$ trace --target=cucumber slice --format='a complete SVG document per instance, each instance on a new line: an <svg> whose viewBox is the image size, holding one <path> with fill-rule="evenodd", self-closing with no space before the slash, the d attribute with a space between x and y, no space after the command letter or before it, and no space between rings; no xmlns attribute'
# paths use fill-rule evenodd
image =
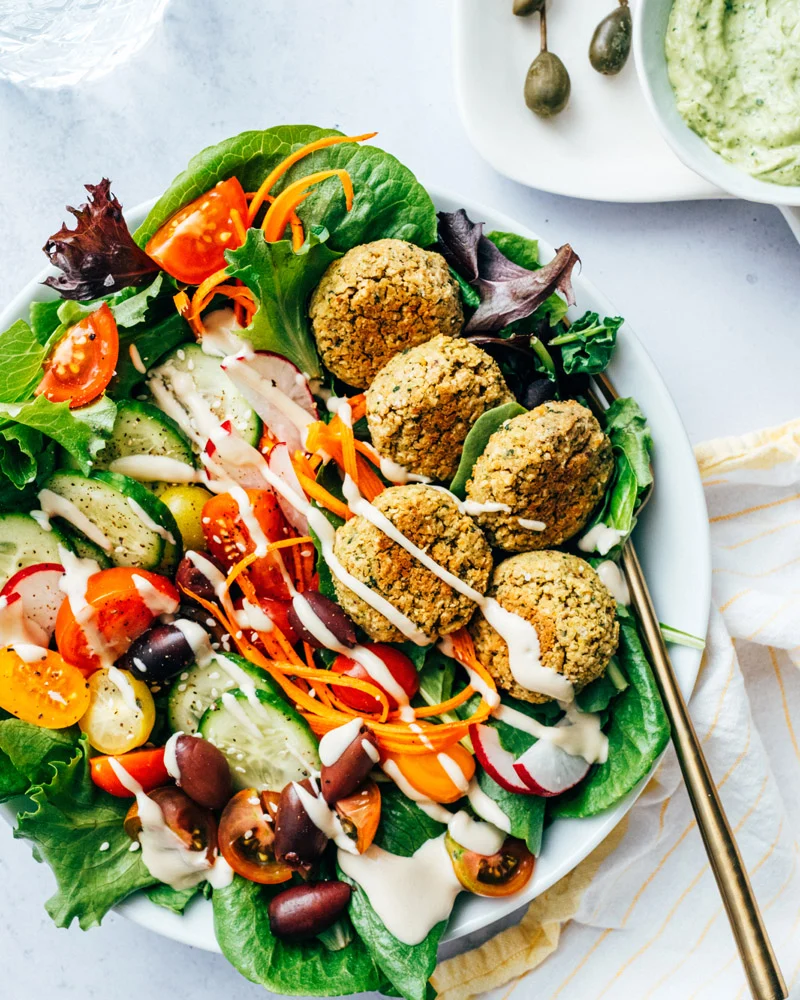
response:
<svg viewBox="0 0 800 1000"><path fill-rule="evenodd" d="M95 457L94 471L106 471L116 459L142 455L166 457L191 466L196 465L191 445L172 419L151 403L133 400L126 400L118 403L113 431L105 446ZM150 481L140 483L158 496L172 484Z"/></svg>
<svg viewBox="0 0 800 1000"><path fill-rule="evenodd" d="M220 422L229 420L240 435L251 445L258 446L262 430L261 420L220 367L221 359L205 354L198 344L189 344L176 348L151 374L161 378L167 387L171 386L170 370L177 370L190 375L199 393Z"/></svg>
<svg viewBox="0 0 800 1000"><path fill-rule="evenodd" d="M256 689L278 696L279 690L268 674L261 670L239 655L230 653L219 653L208 663L196 664L179 676L170 689L168 704L169 723L173 732L183 732L192 735L197 732L202 718L207 709L225 692L245 686L242 679L243 671Z"/></svg>
<svg viewBox="0 0 800 1000"><path fill-rule="evenodd" d="M232 690L211 705L202 717L199 732L222 751L228 759L235 789L251 788L280 792L290 781L301 781L320 767L316 740L306 722L290 705L274 694L256 691L251 701L241 690Z"/></svg>
<svg viewBox="0 0 800 1000"><path fill-rule="evenodd" d="M59 544L72 548L70 543L62 532L53 524L49 532L41 527L33 517L26 513L9 513L0 515L0 586L19 570L27 566L39 563L60 563Z"/></svg>
<svg viewBox="0 0 800 1000"><path fill-rule="evenodd" d="M102 549L66 522L62 520L59 527L71 548L79 558L91 559L98 563L100 569L112 568L113 563L108 554Z"/></svg>

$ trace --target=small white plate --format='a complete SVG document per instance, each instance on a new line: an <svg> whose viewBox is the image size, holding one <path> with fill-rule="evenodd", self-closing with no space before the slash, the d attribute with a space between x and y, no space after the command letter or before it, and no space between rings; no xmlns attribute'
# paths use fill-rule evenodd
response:
<svg viewBox="0 0 800 1000"><path fill-rule="evenodd" d="M674 404L656 368L632 330L623 324L609 375L621 395L634 395L646 413L653 437L656 489L636 531L637 547L661 621L698 636L706 635L711 583L709 533L704 496L692 450ZM484 928L529 902L578 865L611 831L631 807L645 782L614 809L600 816L582 820L557 820L545 831L544 846L531 882L521 894L494 901L464 894L458 900L444 940L449 942ZM140 893L118 906L118 911L143 926L178 941L212 951L220 951L213 930L212 906L204 900L193 901L183 918L157 906ZM512 219L459 196L430 189L438 210L451 211L464 207L472 220L486 223L486 231L505 230L536 239L536 235ZM40 282L53 270L47 270L29 283L0 316L0 330L26 315L31 301L54 297ZM569 312L573 318L590 309L607 316L620 314L582 275L573 280L578 306ZM684 696L688 698L696 681L701 655L696 650L672 647L672 658ZM142 222L152 202L127 213L133 228ZM540 239L540 251L544 261L551 259L554 249ZM0 815L13 824L14 814L9 805L0 805Z"/></svg>
<svg viewBox="0 0 800 1000"><path fill-rule="evenodd" d="M539 17L535 14L523 19L512 14L512 0L453 0L453 62L457 105L468 136L480 154L499 172L527 186L570 197L617 202L647 202L727 197L724 193L683 165L660 135L639 88L632 57L618 77L604 77L589 64L588 46L597 23L613 10L618 0L553 0L547 6L548 46L566 65L573 83L569 106L557 117L544 121L528 110L523 98L523 85L528 67L539 51Z"/></svg>

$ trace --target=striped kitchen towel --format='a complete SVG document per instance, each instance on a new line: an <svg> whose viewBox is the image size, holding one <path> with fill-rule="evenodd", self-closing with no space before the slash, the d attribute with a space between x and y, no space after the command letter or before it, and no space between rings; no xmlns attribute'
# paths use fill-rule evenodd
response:
<svg viewBox="0 0 800 1000"><path fill-rule="evenodd" d="M713 605L707 646L690 710L748 869L792 997L800 997L800 876L797 857L800 834L800 441L800 420L785 426L698 446L696 453L709 507L713 564ZM738 957L680 775L672 748L623 824L582 865L532 904L522 921L475 950L441 963L432 979L443 1000L462 1000L491 990L491 999L579 997L583 1000L739 1000L749 995Z"/></svg>

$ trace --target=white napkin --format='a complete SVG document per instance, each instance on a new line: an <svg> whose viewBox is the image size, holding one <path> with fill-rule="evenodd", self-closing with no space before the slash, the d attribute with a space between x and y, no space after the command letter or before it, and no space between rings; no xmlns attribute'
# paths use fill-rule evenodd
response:
<svg viewBox="0 0 800 1000"><path fill-rule="evenodd" d="M713 555L713 605L707 649L691 704L691 713L737 839L792 996L800 997L800 878L797 839L800 829L800 554L800 420L786 426L699 446L696 453L708 501ZM522 925L501 934L480 949L441 964L433 980L445 1000L461 1000L495 986L490 998L528 997L591 1000L739 1000L750 995L672 748L627 818L619 844L609 852L608 845L533 904Z"/></svg>

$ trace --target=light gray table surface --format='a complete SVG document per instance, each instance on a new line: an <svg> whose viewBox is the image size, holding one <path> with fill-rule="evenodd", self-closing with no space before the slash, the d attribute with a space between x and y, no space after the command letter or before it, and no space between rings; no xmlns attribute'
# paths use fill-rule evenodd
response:
<svg viewBox="0 0 800 1000"><path fill-rule="evenodd" d="M800 248L775 208L729 201L630 206L569 200L526 189L497 175L471 148L456 113L451 79L449 6L445 0L405 0L400 4L363 0L236 0L172 0L162 27L149 46L103 81L64 91L24 91L0 82L0 192L0 302L6 301L45 263L40 247L65 217L63 206L82 202L82 185L108 175L124 205L132 206L159 193L196 150L239 131L289 121L340 127L351 134L379 129L378 142L408 164L424 182L446 187L513 215L557 246L568 240L582 257L584 273L600 287L632 325L657 363L678 405L692 441L740 433L800 416ZM53 888L52 877L0 820L0 997L15 1000L36 996L66 1000L130 1000L256 998L264 993L240 978L222 958L166 941L112 914L93 932L55 930L42 907Z"/></svg>

